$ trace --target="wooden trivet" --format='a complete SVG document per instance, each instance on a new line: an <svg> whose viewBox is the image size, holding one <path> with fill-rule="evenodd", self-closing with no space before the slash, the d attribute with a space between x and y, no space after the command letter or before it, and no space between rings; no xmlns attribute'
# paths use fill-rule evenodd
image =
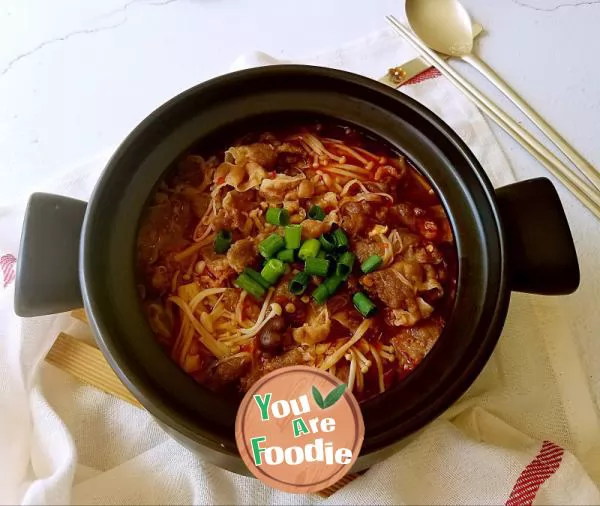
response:
<svg viewBox="0 0 600 506"><path fill-rule="evenodd" d="M124 400L135 406L143 409L143 407L119 380L99 349L68 334L60 332L53 346L46 357L47 362L70 374L82 382ZM327 498L360 476L363 473L354 473L347 475L330 487L317 494L322 497ZM71 312L71 316L81 322L88 323L85 312L82 308Z"/></svg>

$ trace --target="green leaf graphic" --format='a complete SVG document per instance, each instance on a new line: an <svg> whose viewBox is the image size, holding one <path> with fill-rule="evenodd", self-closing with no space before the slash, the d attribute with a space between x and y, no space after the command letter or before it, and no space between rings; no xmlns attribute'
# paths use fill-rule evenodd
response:
<svg viewBox="0 0 600 506"><path fill-rule="evenodd" d="M339 385L332 390L327 396L324 401L324 409L329 407L335 404L342 396L347 386L344 382L343 384Z"/></svg>
<svg viewBox="0 0 600 506"><path fill-rule="evenodd" d="M322 409L324 409L325 408L323 398L319 390L314 386L312 388L312 394L313 398L318 406Z"/></svg>

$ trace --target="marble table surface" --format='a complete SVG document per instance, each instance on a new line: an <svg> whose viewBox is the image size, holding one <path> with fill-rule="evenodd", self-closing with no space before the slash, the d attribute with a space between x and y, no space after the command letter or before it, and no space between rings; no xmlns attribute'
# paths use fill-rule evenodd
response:
<svg viewBox="0 0 600 506"><path fill-rule="evenodd" d="M403 15L402 0L379 0L367 3L360 0L306 0L297 3L272 0L111 0L79 2L75 0L2 0L0 10L0 203L24 198L29 191L55 175L117 145L124 136L153 109L177 93L197 83L227 71L231 62L241 53L257 48L279 58L297 59L320 50L332 49L386 26L384 14ZM483 24L489 33L479 42L479 53L595 165L600 165L600 143L596 140L600 107L600 69L594 63L600 53L600 1L564 0L463 0L473 18ZM502 138L503 147L528 164L535 164L513 140ZM480 77L473 76L485 91L489 89Z"/></svg>

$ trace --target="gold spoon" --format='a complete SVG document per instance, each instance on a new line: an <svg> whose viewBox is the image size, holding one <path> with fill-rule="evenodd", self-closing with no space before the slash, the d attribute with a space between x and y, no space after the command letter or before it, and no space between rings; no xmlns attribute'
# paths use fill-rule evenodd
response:
<svg viewBox="0 0 600 506"><path fill-rule="evenodd" d="M430 48L440 53L459 58L473 66L503 93L566 155L597 189L600 189L600 175L597 170L567 143L564 139L505 82L496 73L493 69L472 52L473 48L473 37L472 22L468 13L461 3L457 0L406 0L405 7L408 23L417 36Z"/></svg>

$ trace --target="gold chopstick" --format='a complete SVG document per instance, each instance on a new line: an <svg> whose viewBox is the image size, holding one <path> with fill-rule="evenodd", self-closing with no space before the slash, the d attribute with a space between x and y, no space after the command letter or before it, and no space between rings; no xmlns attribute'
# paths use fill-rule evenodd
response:
<svg viewBox="0 0 600 506"><path fill-rule="evenodd" d="M393 16L387 16L386 18L396 32L404 38L422 53L422 57L433 65L456 87L470 100L520 143L527 151L539 161L577 197L596 217L600 219L600 194L581 179L558 158L526 130L491 101L475 87L460 75L406 27Z"/></svg>

